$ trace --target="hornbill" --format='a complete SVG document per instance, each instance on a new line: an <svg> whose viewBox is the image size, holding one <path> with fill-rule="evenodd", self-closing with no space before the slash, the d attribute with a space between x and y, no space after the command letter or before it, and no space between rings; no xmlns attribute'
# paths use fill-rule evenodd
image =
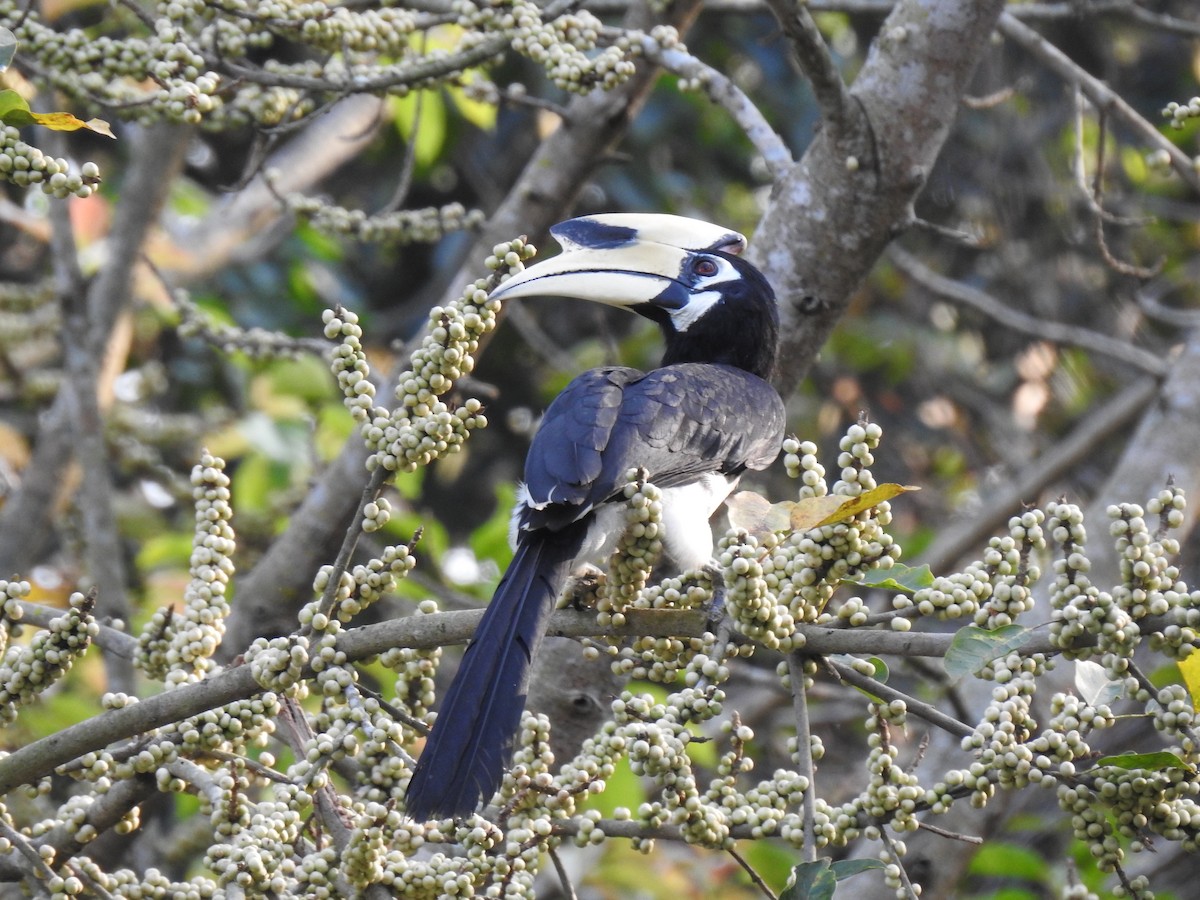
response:
<svg viewBox="0 0 1200 900"><path fill-rule="evenodd" d="M465 653L407 789L407 815L419 820L468 814L497 791L510 756L526 699L530 665L564 584L575 565L606 560L623 530L625 473L638 466L662 493L664 554L681 572L705 566L713 555L710 518L746 469L763 470L776 458L783 438L784 410L780 396L768 382L777 351L778 317L773 291L761 273L737 255L746 246L743 235L702 221L667 215L607 214L572 219L550 228L563 252L510 278L493 292L495 298L554 296L583 299L631 309L659 324L666 344L661 366L647 373L619 365L593 369L575 378L548 408L529 450L511 527L515 553Z"/></svg>

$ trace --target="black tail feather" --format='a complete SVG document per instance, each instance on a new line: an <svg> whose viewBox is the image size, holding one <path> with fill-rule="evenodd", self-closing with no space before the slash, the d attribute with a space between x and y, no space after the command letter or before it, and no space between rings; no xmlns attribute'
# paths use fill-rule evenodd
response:
<svg viewBox="0 0 1200 900"><path fill-rule="evenodd" d="M406 801L408 815L417 820L467 815L497 791L510 758L525 704L531 660L545 632L548 620L581 543L583 529L577 526L555 534L545 531L526 533L483 616L456 675L441 704L439 715L409 783Z"/></svg>

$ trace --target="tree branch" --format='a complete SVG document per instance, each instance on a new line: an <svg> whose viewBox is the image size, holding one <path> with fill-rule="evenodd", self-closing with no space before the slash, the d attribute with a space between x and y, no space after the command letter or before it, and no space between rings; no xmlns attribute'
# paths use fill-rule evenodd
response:
<svg viewBox="0 0 1200 900"><path fill-rule="evenodd" d="M0 795L52 773L59 766L89 752L263 692L246 664L228 668L197 683L184 685L121 708L109 710L24 746L0 759ZM468 641L473 636L483 610L404 617L345 631L339 635L337 647L351 663L396 648L429 649ZM804 652L810 655L855 654L943 657L955 635L948 633L895 632L889 629L850 629L800 624L796 630L804 639ZM705 610L629 610L621 627L600 627L593 612L558 609L551 617L547 635L581 638L642 636L701 637L711 630ZM1047 633L1038 631L1022 647L1022 653L1058 653ZM1162 617L1148 617L1141 622L1143 633L1164 627ZM870 680L872 693L895 690ZM1076 646L1094 646L1094 636L1079 639Z"/></svg>
<svg viewBox="0 0 1200 900"><path fill-rule="evenodd" d="M808 79L814 95L821 109L824 127L831 130L834 143L840 145L847 127L851 125L853 100L833 60L829 50L804 0L766 0L788 39L799 68Z"/></svg>
<svg viewBox="0 0 1200 900"><path fill-rule="evenodd" d="M677 48L662 49L650 36L644 36L641 43L643 56L682 78L698 80L704 93L731 116L761 156L774 181L781 179L794 164L792 155L783 139L770 125L757 105L727 76L693 56Z"/></svg>
<svg viewBox="0 0 1200 900"><path fill-rule="evenodd" d="M997 27L1002 35L1027 51L1067 83L1078 87L1098 109L1122 121L1142 141L1166 153L1176 174L1196 192L1200 192L1200 172L1196 171L1189 156L1165 136L1105 83L1086 72L1057 47L1012 15L1006 13L1000 17Z"/></svg>
<svg viewBox="0 0 1200 900"><path fill-rule="evenodd" d="M950 279L935 272L899 246L893 244L887 251L888 259L916 283L939 298L973 309L1011 330L1054 343L1078 347L1107 356L1156 377L1163 377L1170 366L1161 356L1105 334L1078 326L1045 320L1025 313L970 285Z"/></svg>
<svg viewBox="0 0 1200 900"><path fill-rule="evenodd" d="M845 112L850 137L837 141L823 129L788 176L777 184L750 249L750 256L777 289L784 324L779 366L774 380L786 397L800 382L858 286L907 216L948 134L975 66L983 58L1003 0L901 0L888 16L850 92L854 102Z"/></svg>

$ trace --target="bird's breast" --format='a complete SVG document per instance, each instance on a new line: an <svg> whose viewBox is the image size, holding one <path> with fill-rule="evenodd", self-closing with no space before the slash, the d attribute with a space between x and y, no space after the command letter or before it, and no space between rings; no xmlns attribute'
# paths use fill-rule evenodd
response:
<svg viewBox="0 0 1200 900"><path fill-rule="evenodd" d="M690 484L667 488L662 491L664 541L666 556L682 571L700 568L711 560L713 549L712 531L709 519L737 484L738 478L713 472L705 474Z"/></svg>

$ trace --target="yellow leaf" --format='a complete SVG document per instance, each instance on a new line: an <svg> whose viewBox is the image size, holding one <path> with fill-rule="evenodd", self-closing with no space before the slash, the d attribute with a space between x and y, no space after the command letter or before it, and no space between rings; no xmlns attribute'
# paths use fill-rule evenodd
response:
<svg viewBox="0 0 1200 900"><path fill-rule="evenodd" d="M1191 696L1193 708L1200 708L1200 650L1194 649L1189 655L1177 663L1179 669Z"/></svg>
<svg viewBox="0 0 1200 900"><path fill-rule="evenodd" d="M110 125L103 119L93 118L84 123L84 127L93 132L106 136L115 140L115 136L112 131Z"/></svg>
<svg viewBox="0 0 1200 900"><path fill-rule="evenodd" d="M790 512L790 528L795 531L805 531L846 518L853 513L842 513L842 509L857 498L848 499L838 495L828 495L820 497L805 498L795 503Z"/></svg>
<svg viewBox="0 0 1200 900"><path fill-rule="evenodd" d="M92 119L86 122L69 113L64 112L42 113L33 112L30 115L34 122L48 128L58 131L71 131L85 129L110 137L115 138L107 122L99 119Z"/></svg>
<svg viewBox="0 0 1200 900"><path fill-rule="evenodd" d="M785 503L771 504L768 499L752 491L741 491L726 500L727 513L731 525L759 538L771 532L788 530L790 509L795 504Z"/></svg>
<svg viewBox="0 0 1200 900"><path fill-rule="evenodd" d="M919 487L886 483L865 492L857 497L845 498L834 495L800 501L797 505L807 504L803 516L798 516L799 509L792 511L792 526L794 530L806 530L843 521L872 508L902 493L919 490ZM823 516L817 514L824 511Z"/></svg>
<svg viewBox="0 0 1200 900"><path fill-rule="evenodd" d="M854 498L836 495L808 498L793 502L787 501L772 504L768 499L752 491L742 491L731 496L726 502L728 517L731 525L757 537L773 532L791 531L802 532L843 521L872 508L902 493L917 490L921 488L894 484L882 484Z"/></svg>

